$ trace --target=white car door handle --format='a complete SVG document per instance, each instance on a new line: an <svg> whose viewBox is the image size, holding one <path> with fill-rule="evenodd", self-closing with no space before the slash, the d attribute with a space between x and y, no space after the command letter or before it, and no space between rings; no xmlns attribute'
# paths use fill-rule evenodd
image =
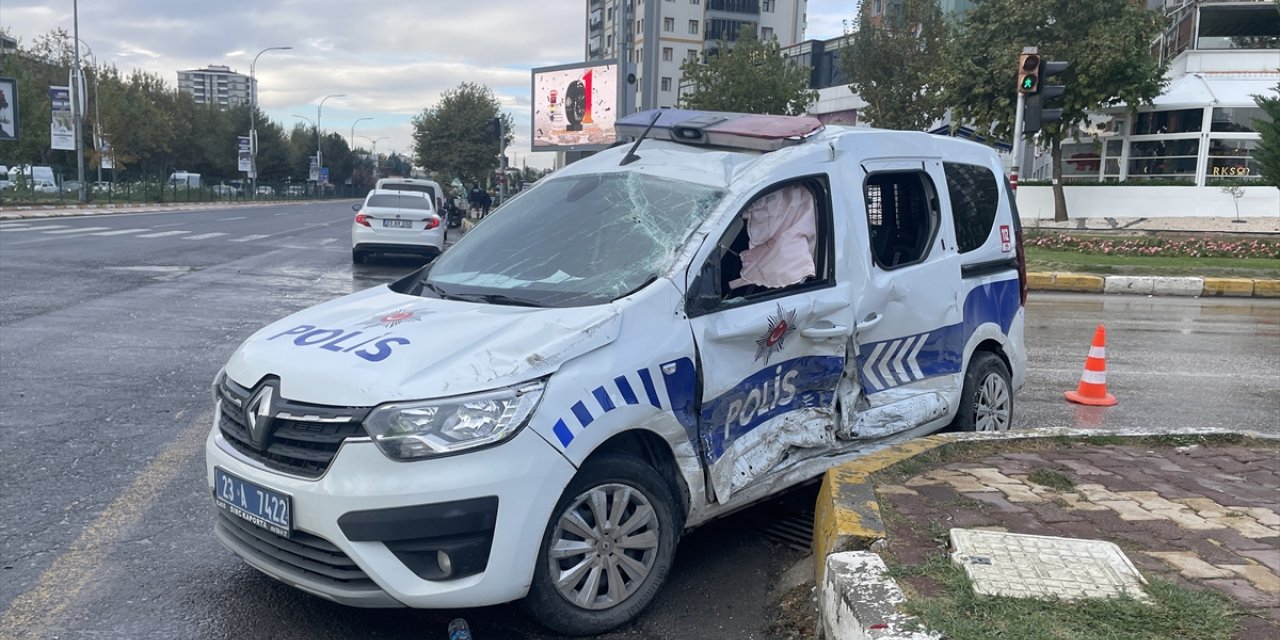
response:
<svg viewBox="0 0 1280 640"><path fill-rule="evenodd" d="M865 331L871 329L881 321L883 317L883 315L879 313L874 313L868 315L865 319L857 323L857 329L860 331Z"/></svg>
<svg viewBox="0 0 1280 640"><path fill-rule="evenodd" d="M849 332L848 327L836 325L828 327L812 327L801 330L800 334L804 337L812 339L829 339L847 336Z"/></svg>

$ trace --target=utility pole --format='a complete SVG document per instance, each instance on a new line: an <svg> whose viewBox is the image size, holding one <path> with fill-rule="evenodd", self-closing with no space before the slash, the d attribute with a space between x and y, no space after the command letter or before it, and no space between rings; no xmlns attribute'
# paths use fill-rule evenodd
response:
<svg viewBox="0 0 1280 640"><path fill-rule="evenodd" d="M82 116L80 102L83 96L83 76L81 66L80 50L78 44L75 48L75 70L72 75L73 93L72 106L75 125L76 146L79 188L78 199L80 203L86 203L86 191L84 181L84 153ZM78 43L80 39L78 35L78 0L73 0L73 36Z"/></svg>
<svg viewBox="0 0 1280 640"><path fill-rule="evenodd" d="M278 50L291 50L291 46L282 46L278 47L269 47L259 52L253 59L251 63L250 106L251 127L250 132L250 173L252 196L256 200L257 192L257 168L256 164L257 146L256 123L256 98L257 90L255 69L258 57L269 51Z"/></svg>
<svg viewBox="0 0 1280 640"><path fill-rule="evenodd" d="M322 135L320 130L322 108L325 101L332 98L346 97L345 94L333 94L324 97L317 106L316 128L317 132L317 153L316 155L318 168L323 168L323 163L321 153L321 139Z"/></svg>

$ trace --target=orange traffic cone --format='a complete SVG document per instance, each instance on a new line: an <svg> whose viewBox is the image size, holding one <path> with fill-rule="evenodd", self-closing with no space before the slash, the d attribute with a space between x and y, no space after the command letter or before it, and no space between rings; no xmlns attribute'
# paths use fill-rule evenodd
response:
<svg viewBox="0 0 1280 640"><path fill-rule="evenodd" d="M1117 404L1117 399L1106 391L1105 342L1105 329L1104 325L1099 325L1096 331L1077 390L1065 392L1065 396L1069 401L1081 404L1095 406L1111 406Z"/></svg>

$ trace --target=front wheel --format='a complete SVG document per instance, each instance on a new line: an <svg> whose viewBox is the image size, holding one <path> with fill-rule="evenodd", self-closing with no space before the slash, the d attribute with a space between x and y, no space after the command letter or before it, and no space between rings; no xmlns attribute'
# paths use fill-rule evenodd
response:
<svg viewBox="0 0 1280 640"><path fill-rule="evenodd" d="M990 352L981 351L974 353L965 375L959 411L951 425L953 431L1006 431L1010 428L1013 410L1013 402L1011 378L1008 368L998 356Z"/></svg>
<svg viewBox="0 0 1280 640"><path fill-rule="evenodd" d="M629 456L605 456L584 465L562 494L544 534L526 606L531 615L548 628L567 635L596 635L620 626L637 616L653 599L671 567L680 525L670 487L653 468Z"/></svg>

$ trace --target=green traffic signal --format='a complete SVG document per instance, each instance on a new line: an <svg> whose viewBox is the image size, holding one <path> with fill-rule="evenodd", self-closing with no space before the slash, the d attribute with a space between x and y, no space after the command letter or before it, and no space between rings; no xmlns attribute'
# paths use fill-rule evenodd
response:
<svg viewBox="0 0 1280 640"><path fill-rule="evenodd" d="M1030 90L1034 88L1035 81L1033 76L1028 76L1023 78L1022 87L1025 90Z"/></svg>

